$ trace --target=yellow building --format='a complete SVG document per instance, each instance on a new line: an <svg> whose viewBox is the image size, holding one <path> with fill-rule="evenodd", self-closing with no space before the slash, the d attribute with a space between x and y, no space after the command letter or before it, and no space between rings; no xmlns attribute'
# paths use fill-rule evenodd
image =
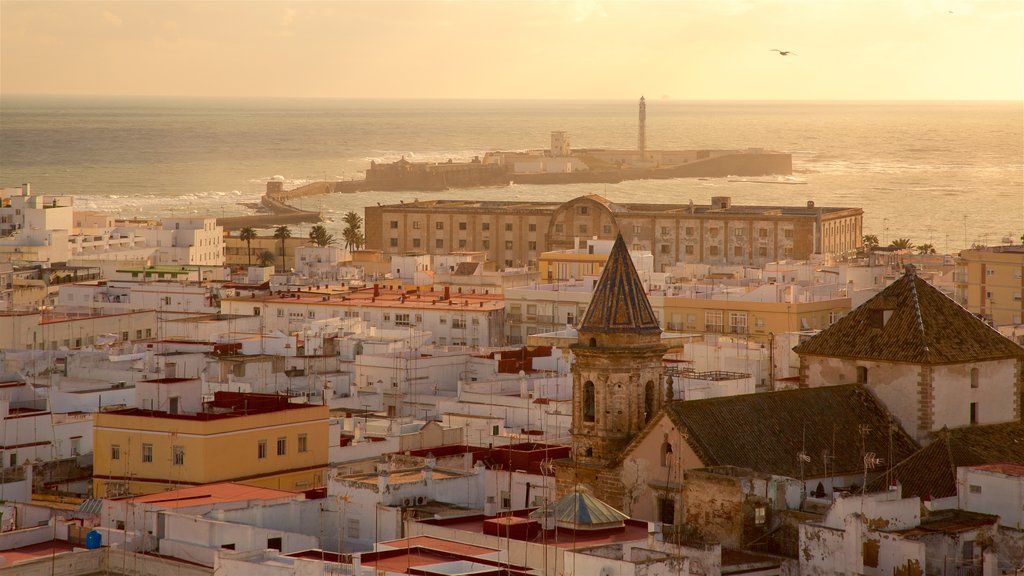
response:
<svg viewBox="0 0 1024 576"><path fill-rule="evenodd" d="M184 486L230 481L268 488L299 491L322 486L328 461L328 407L323 405L293 404L285 396L228 392L217 392L214 399L203 403L200 411L191 413L179 411L176 397L166 412L135 408L97 413L94 422L94 494L99 497L152 493Z"/></svg>
<svg viewBox="0 0 1024 576"><path fill-rule="evenodd" d="M1024 291L1024 245L1011 245L965 250L960 253L954 277L956 300L968 310L992 321L996 326L1019 325L1024 319L1024 301L1021 296Z"/></svg>
<svg viewBox="0 0 1024 576"><path fill-rule="evenodd" d="M824 329L849 312L851 308L851 299L842 293L820 295L799 294L800 287L796 285L779 286L780 292L777 298L753 298L748 295L728 295L718 294L711 298L682 297L666 295L663 300L664 324L669 331L687 331L744 335L767 342L770 334Z"/></svg>

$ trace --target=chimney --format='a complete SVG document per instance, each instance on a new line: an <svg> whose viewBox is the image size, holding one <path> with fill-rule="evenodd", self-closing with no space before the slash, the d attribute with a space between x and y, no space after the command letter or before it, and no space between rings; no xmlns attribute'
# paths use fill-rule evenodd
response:
<svg viewBox="0 0 1024 576"><path fill-rule="evenodd" d="M23 183L22 186L22 192L23 196L31 196L31 184L29 183Z"/></svg>
<svg viewBox="0 0 1024 576"><path fill-rule="evenodd" d="M375 283L373 286L373 296L375 297L379 297L380 295L380 289L379 284Z"/></svg>
<svg viewBox="0 0 1024 576"><path fill-rule="evenodd" d="M380 494L384 494L389 492L389 473L385 468L379 472L378 479L378 490Z"/></svg>
<svg viewBox="0 0 1024 576"><path fill-rule="evenodd" d="M443 295L443 299L446 300L450 299L450 290L449 286L445 286L444 289Z"/></svg>

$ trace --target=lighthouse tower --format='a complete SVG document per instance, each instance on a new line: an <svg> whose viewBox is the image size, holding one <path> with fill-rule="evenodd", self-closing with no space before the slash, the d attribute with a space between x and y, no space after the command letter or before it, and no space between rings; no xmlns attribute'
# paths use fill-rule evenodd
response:
<svg viewBox="0 0 1024 576"><path fill-rule="evenodd" d="M645 99L642 95L639 102L639 118L638 141L638 149L642 161L645 157L646 149L646 106Z"/></svg>

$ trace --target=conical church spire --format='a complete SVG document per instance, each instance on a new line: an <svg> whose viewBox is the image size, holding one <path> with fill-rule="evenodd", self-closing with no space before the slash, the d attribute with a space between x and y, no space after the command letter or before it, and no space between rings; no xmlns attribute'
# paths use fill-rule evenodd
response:
<svg viewBox="0 0 1024 576"><path fill-rule="evenodd" d="M660 334L661 330L655 315L623 239L620 233L616 239L606 264L596 287L589 307L579 327L579 332L604 333Z"/></svg>

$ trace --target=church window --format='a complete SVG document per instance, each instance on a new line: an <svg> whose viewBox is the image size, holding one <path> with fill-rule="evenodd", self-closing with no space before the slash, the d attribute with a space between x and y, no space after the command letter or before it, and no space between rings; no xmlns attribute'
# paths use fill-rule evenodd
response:
<svg viewBox="0 0 1024 576"><path fill-rule="evenodd" d="M661 449L661 466L666 467L670 466L672 462L673 449L671 444L667 442L663 442Z"/></svg>
<svg viewBox="0 0 1024 576"><path fill-rule="evenodd" d="M655 390L653 381L648 381L645 386L644 395L644 419L645 423L650 421L654 414L653 414L655 407Z"/></svg>
<svg viewBox="0 0 1024 576"><path fill-rule="evenodd" d="M583 418L585 422L595 422L595 391L594 382L588 381L584 383L583 406Z"/></svg>
<svg viewBox="0 0 1024 576"><path fill-rule="evenodd" d="M589 346L592 347L596 347L597 345L597 343L596 338L590 338L589 342Z"/></svg>
<svg viewBox="0 0 1024 576"><path fill-rule="evenodd" d="M659 521L667 525L674 525L675 507L675 503L673 499L669 498L658 498L658 512Z"/></svg>
<svg viewBox="0 0 1024 576"><path fill-rule="evenodd" d="M972 368L970 374L971 388L979 388L980 381L979 372L979 368Z"/></svg>
<svg viewBox="0 0 1024 576"><path fill-rule="evenodd" d="M867 367L861 366L856 367L857 373L857 383L862 384L866 384L868 376L868 371Z"/></svg>

